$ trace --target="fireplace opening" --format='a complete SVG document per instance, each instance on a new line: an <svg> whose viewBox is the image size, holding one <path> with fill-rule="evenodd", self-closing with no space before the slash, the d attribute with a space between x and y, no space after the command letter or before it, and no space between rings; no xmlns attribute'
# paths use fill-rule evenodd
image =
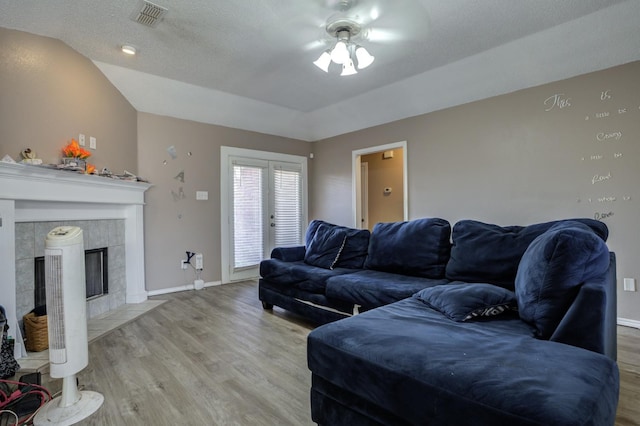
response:
<svg viewBox="0 0 640 426"><path fill-rule="evenodd" d="M89 300L104 295L108 294L108 247L85 250L86 299ZM35 307L46 305L45 277L44 256L35 258L35 284L34 295Z"/></svg>

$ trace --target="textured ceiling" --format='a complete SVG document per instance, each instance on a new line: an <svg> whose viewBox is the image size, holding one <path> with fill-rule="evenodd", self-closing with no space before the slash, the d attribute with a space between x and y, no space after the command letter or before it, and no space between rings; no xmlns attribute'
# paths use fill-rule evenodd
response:
<svg viewBox="0 0 640 426"><path fill-rule="evenodd" d="M30 0L0 0L0 26L57 38L92 60L139 110L312 140L399 118L379 113L380 106L363 104L367 95L392 87L398 101L398 90L407 92L407 100L411 101L412 85L401 84L414 79L418 85L430 73L437 75L436 87L452 85L447 77L456 78L464 61L498 52L495 61L525 60L527 67L558 68L561 78L640 58L638 50L618 41L620 28L634 28L628 36L638 46L640 9L637 0L417 0L352 0L350 8L344 10L344 0L256 0L249 1L157 0L153 2L168 9L167 17L152 29L130 19L139 1L123 0L86 1L64 0L49 2ZM358 39L376 58L374 64L353 76L340 77L336 64L327 75L311 64L332 41L324 30L328 18L346 15L364 24L364 32ZM335 130L327 131L325 123L330 117L324 111L348 109L348 100L368 117L380 117L373 122L352 126L338 123ZM500 79L478 81L491 95L546 82L535 69L531 78L526 73L502 89ZM593 32L600 38L612 38L593 46L615 51L603 54L613 56L605 61L581 45ZM512 52L513 42L538 40L537 48L506 59L499 52ZM230 107L228 112L191 113L216 100L224 100ZM264 123L243 124L242 111L268 112L264 117ZM553 55L544 55L555 50L582 52L582 57L564 57L562 64L553 63ZM135 57L124 56L119 50L121 44L133 44L139 51ZM310 127L308 132L281 130L296 124ZM434 108L419 107L403 114L415 115ZM590 33L566 35L562 27ZM161 96L169 92L178 106L170 106L171 100ZM562 38L554 39L540 35L555 33ZM553 70L548 75L549 81L557 77ZM358 117L346 117L353 123ZM140 89L142 80L146 93Z"/></svg>

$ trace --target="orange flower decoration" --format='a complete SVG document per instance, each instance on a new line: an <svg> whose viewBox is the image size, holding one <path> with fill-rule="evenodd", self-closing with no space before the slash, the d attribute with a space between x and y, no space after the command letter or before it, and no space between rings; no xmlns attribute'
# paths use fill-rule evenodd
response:
<svg viewBox="0 0 640 426"><path fill-rule="evenodd" d="M86 169L85 173L88 174L93 174L95 170L95 165L87 163L86 165Z"/></svg>
<svg viewBox="0 0 640 426"><path fill-rule="evenodd" d="M68 145L64 147L62 151L64 156L74 158L84 159L88 158L91 154L90 152L80 146L76 140L72 139Z"/></svg>

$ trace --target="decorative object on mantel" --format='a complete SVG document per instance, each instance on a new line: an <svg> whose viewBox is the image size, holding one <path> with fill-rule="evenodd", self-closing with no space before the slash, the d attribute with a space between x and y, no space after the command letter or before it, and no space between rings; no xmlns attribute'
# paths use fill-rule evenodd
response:
<svg viewBox="0 0 640 426"><path fill-rule="evenodd" d="M42 164L42 160L37 158L36 159L36 155L35 151L34 151L29 148L27 148L21 152L22 159L21 162L25 164L40 165Z"/></svg>
<svg viewBox="0 0 640 426"><path fill-rule="evenodd" d="M6 154L0 161L6 163L16 163L15 161L10 155Z"/></svg>
<svg viewBox="0 0 640 426"><path fill-rule="evenodd" d="M76 140L72 139L70 143L65 146L62 150L63 156L63 161L59 168L78 171L87 172L87 165L86 160L91 154L87 149L82 148ZM95 169L95 166L90 165L92 173Z"/></svg>

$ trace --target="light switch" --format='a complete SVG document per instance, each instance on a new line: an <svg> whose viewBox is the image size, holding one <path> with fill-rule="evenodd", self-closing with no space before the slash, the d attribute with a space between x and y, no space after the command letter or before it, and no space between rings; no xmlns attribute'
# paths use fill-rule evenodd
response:
<svg viewBox="0 0 640 426"><path fill-rule="evenodd" d="M97 149L97 141L95 137L90 137L90 141L89 148L94 150Z"/></svg>

